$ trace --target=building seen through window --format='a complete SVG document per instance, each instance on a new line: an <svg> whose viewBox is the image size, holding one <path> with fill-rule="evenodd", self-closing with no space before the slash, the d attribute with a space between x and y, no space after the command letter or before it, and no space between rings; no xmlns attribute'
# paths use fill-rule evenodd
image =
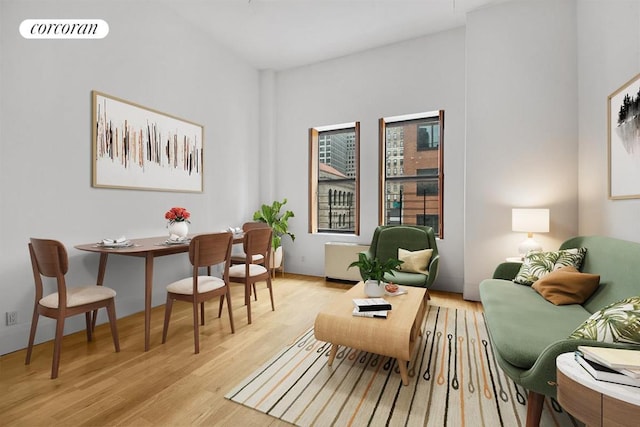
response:
<svg viewBox="0 0 640 427"><path fill-rule="evenodd" d="M310 232L326 232L358 234L358 161L359 133L359 122L349 124L310 129L310 186Z"/></svg>
<svg viewBox="0 0 640 427"><path fill-rule="evenodd" d="M381 190L380 204L381 222L387 225L407 224L412 225L426 225L433 228L436 235L442 239L442 211L443 189L442 150L444 123L444 110L434 112L380 119L381 150L383 161L382 171L384 183Z"/></svg>

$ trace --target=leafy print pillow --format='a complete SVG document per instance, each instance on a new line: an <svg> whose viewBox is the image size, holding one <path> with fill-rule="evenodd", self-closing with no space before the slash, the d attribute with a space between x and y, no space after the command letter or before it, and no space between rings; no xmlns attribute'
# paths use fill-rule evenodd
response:
<svg viewBox="0 0 640 427"><path fill-rule="evenodd" d="M594 313L569 336L569 338L593 340L606 343L621 343L640 344L640 296L634 296L609 305L599 311Z"/></svg>
<svg viewBox="0 0 640 427"><path fill-rule="evenodd" d="M531 285L536 281L551 272L566 266L572 266L580 271L587 249L585 248L574 248L550 252L529 252L524 258L522 266L513 281L516 283L524 285Z"/></svg>

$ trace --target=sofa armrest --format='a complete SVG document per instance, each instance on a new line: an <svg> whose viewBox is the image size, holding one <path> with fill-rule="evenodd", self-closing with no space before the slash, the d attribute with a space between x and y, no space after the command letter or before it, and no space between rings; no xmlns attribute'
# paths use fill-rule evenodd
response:
<svg viewBox="0 0 640 427"><path fill-rule="evenodd" d="M513 280L517 275L523 263L515 262L505 262L498 265L495 270L492 277L494 279Z"/></svg>

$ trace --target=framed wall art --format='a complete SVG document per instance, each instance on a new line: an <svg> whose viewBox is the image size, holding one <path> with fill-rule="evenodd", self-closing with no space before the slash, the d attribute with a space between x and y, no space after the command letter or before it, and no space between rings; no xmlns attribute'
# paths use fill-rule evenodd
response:
<svg viewBox="0 0 640 427"><path fill-rule="evenodd" d="M204 129L201 125L96 91L92 91L92 155L93 159L92 182L93 187L185 192L203 192L203 145Z"/></svg>
<svg viewBox="0 0 640 427"><path fill-rule="evenodd" d="M622 86L608 97L608 151L609 199L623 199L640 198L640 73Z"/></svg>

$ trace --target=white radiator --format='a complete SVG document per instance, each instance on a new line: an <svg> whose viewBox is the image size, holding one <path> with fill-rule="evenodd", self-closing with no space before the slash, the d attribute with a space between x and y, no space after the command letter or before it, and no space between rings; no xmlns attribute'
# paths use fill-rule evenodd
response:
<svg viewBox="0 0 640 427"><path fill-rule="evenodd" d="M357 261L358 257L358 253L367 250L370 246L361 244L344 242L327 242L325 245L325 278L332 279L352 281L356 282L361 280L359 269L355 267L348 269L348 267L353 261Z"/></svg>

